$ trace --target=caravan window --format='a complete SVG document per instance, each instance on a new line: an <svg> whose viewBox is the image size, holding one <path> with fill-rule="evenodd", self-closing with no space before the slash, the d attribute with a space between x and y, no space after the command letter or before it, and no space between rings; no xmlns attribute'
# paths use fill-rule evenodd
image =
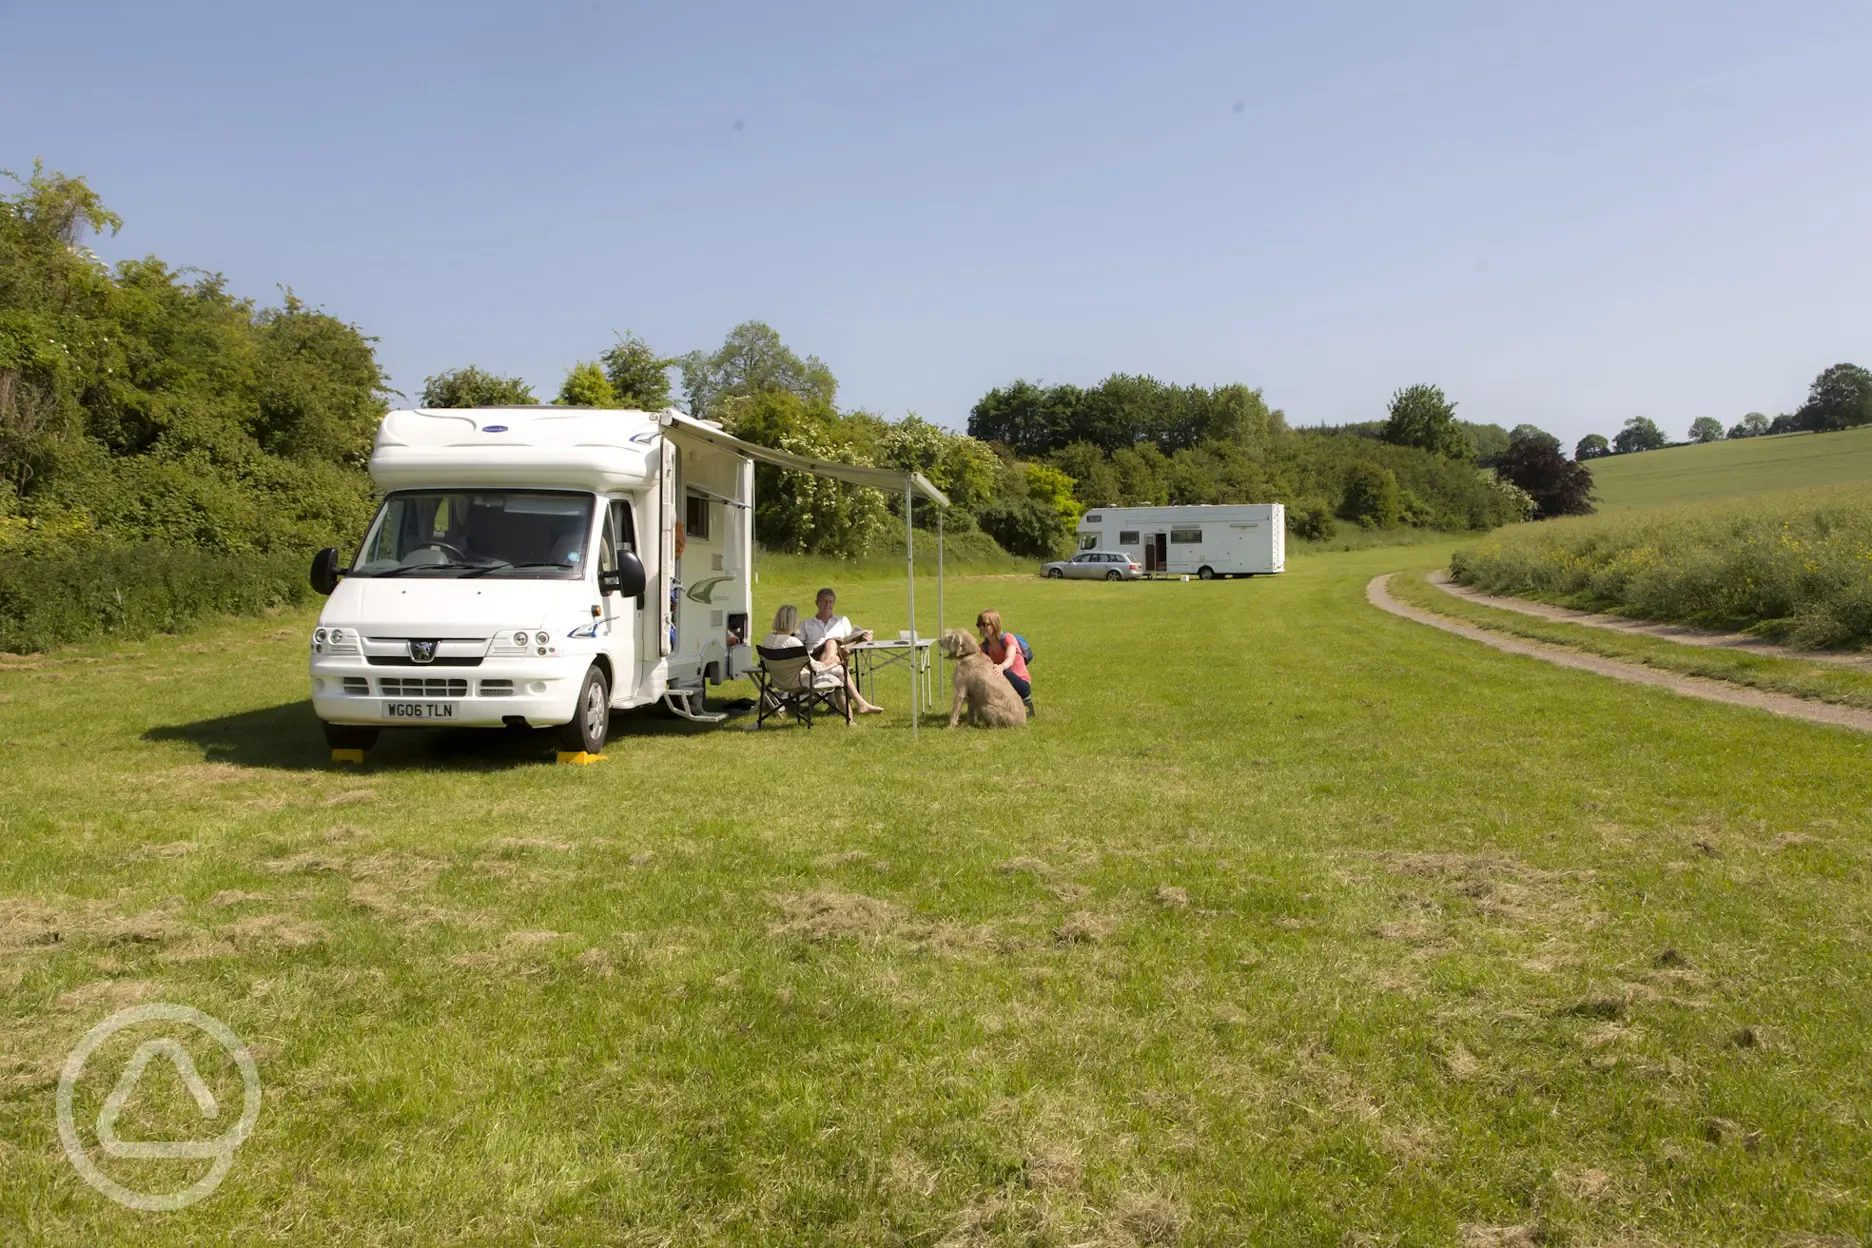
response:
<svg viewBox="0 0 1872 1248"><path fill-rule="evenodd" d="M1171 528L1170 533L1170 541L1174 544L1200 544L1203 539L1201 527L1189 527L1187 528Z"/></svg>
<svg viewBox="0 0 1872 1248"><path fill-rule="evenodd" d="M1124 546L1138 545L1140 541L1140 532L1135 530L1121 530L1119 536L1119 545Z"/></svg>
<svg viewBox="0 0 1872 1248"><path fill-rule="evenodd" d="M685 534L688 539L707 541L710 535L711 500L703 496L690 494L686 499Z"/></svg>
<svg viewBox="0 0 1872 1248"><path fill-rule="evenodd" d="M1079 550L1090 550L1096 548L1100 543L1100 533L1087 533L1081 535Z"/></svg>

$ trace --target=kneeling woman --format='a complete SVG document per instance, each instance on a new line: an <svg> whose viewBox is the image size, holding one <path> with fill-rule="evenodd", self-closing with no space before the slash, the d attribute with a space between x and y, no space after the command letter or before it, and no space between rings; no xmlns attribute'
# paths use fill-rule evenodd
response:
<svg viewBox="0 0 1872 1248"><path fill-rule="evenodd" d="M1004 631L999 613L993 610L985 610L979 614L976 623L980 636L982 650L1003 674L1022 700L1029 714L1033 713L1031 679L1020 644L1012 635Z"/></svg>

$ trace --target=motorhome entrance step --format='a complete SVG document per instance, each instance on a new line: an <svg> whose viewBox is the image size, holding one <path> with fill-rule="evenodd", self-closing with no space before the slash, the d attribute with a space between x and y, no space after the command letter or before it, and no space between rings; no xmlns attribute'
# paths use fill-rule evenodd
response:
<svg viewBox="0 0 1872 1248"><path fill-rule="evenodd" d="M711 711L706 710L706 695L703 689L668 689L664 696L665 705L677 716L694 722L709 723L719 723L729 718L725 712Z"/></svg>

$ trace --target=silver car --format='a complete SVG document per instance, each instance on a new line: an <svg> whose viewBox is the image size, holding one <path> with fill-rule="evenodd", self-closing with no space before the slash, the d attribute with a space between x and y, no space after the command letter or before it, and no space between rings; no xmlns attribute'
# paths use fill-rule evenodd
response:
<svg viewBox="0 0 1872 1248"><path fill-rule="evenodd" d="M1139 579L1143 574L1142 567L1124 553L1094 550L1081 552L1068 560L1051 562L1043 565L1043 574L1049 578L1101 579L1111 581Z"/></svg>

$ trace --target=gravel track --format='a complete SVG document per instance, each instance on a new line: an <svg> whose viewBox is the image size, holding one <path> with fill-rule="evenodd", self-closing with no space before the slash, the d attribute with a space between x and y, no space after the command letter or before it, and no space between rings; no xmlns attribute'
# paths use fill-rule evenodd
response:
<svg viewBox="0 0 1872 1248"><path fill-rule="evenodd" d="M1680 695L1752 708L1792 718L1872 732L1872 711L1834 705L1665 671L1638 664L1622 662L1561 647L1501 635L1426 611L1396 600L1387 590L1391 573L1372 578L1365 589L1368 602L1392 614L1481 643L1501 651L1628 682L1663 688Z"/></svg>

